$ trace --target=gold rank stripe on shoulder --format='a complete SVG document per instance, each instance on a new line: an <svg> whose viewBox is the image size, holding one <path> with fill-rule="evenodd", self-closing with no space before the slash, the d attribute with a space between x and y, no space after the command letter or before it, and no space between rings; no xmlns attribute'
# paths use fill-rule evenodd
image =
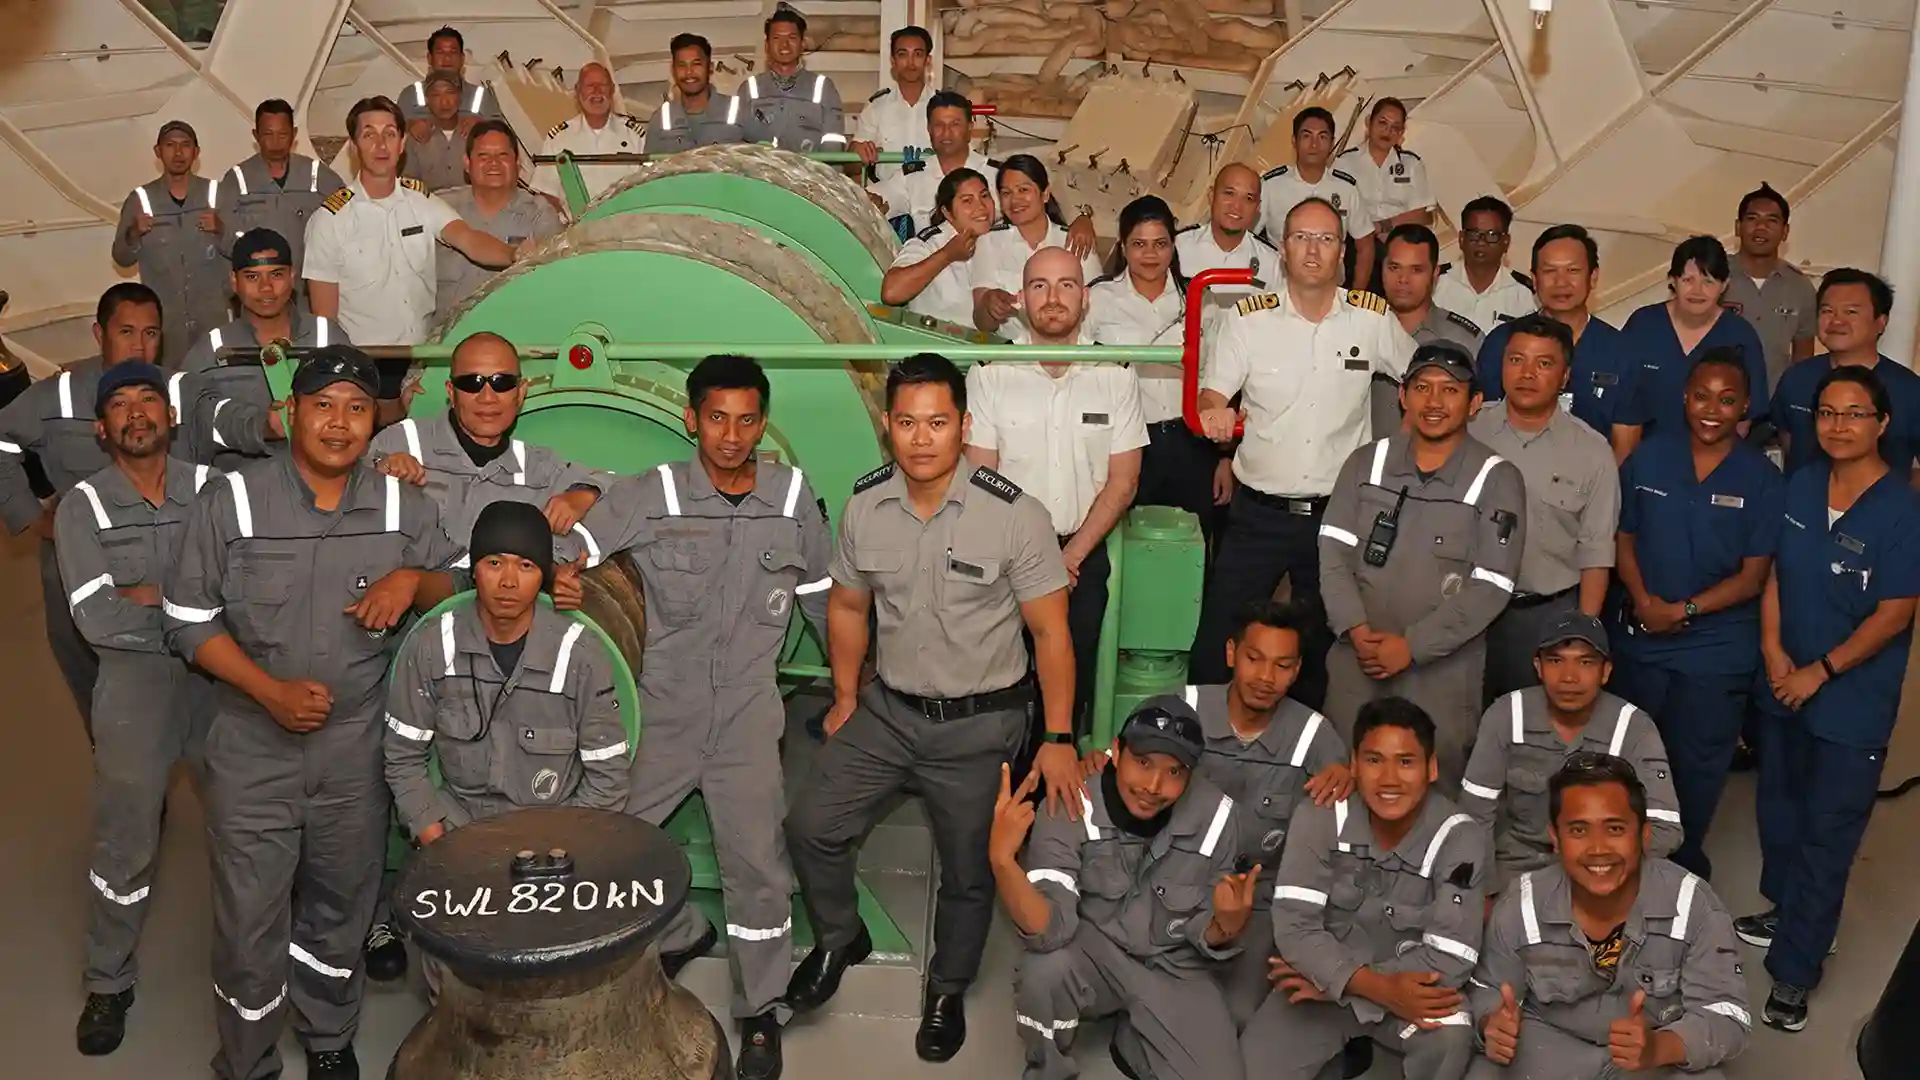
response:
<svg viewBox="0 0 1920 1080"><path fill-rule="evenodd" d="M1247 296L1236 303L1237 313L1244 316L1258 311L1274 309L1279 305L1280 299L1277 293L1264 293Z"/></svg>
<svg viewBox="0 0 1920 1080"><path fill-rule="evenodd" d="M1347 292L1347 301L1350 306L1359 307L1377 314L1386 314L1388 307L1387 301L1381 296L1366 290L1354 289Z"/></svg>
<svg viewBox="0 0 1920 1080"><path fill-rule="evenodd" d="M636 132L640 132L644 130L645 126L645 122L636 117L630 115L622 114L623 121L628 128Z"/></svg>
<svg viewBox="0 0 1920 1080"><path fill-rule="evenodd" d="M351 188L341 188L324 200L322 205L328 212L336 214L355 196Z"/></svg>
<svg viewBox="0 0 1920 1080"><path fill-rule="evenodd" d="M420 180L408 177L403 177L399 179L400 185L424 194L426 191L425 183Z"/></svg>
<svg viewBox="0 0 1920 1080"><path fill-rule="evenodd" d="M570 121L562 121L547 130L544 137L548 139L553 138L568 128Z"/></svg>

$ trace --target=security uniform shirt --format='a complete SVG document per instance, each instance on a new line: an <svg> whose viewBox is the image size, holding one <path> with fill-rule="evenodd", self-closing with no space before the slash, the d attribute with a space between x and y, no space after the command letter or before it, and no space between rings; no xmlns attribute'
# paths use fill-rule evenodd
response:
<svg viewBox="0 0 1920 1080"><path fill-rule="evenodd" d="M1289 697L1282 700L1271 713L1266 728L1253 740L1242 739L1232 725L1228 708L1229 686L1185 687L1184 697L1200 716L1206 746L1195 772L1233 797L1239 809L1242 864L1261 864L1263 887L1255 894L1255 909L1266 910L1272 897L1268 886L1277 872L1289 824L1298 809L1311 803L1305 783L1329 765L1346 763L1351 755L1326 717Z"/></svg>
<svg viewBox="0 0 1920 1080"><path fill-rule="evenodd" d="M436 126L428 135L426 141L415 141L410 138L405 142L402 175L420 181L428 195L466 184L466 138L455 129L443 129Z"/></svg>
<svg viewBox="0 0 1920 1080"><path fill-rule="evenodd" d="M450 829L523 807L568 806L599 810L621 810L628 791L630 750L614 682L614 663L587 625L539 604L513 669L503 672L481 622L477 599L469 597L408 637L387 695L384 771L403 825L412 836L438 821ZM429 754L436 758L444 782L437 785L429 779Z"/></svg>
<svg viewBox="0 0 1920 1080"><path fill-rule="evenodd" d="M930 157L900 166L886 166L895 170L892 174L868 186L868 191L884 200L887 204L886 215L890 218L906 215L912 218L912 228L916 232L929 226L938 207L936 199L939 187L946 175L937 157ZM979 173L986 179L990 196L994 201L996 217L999 211L994 167L984 155L970 151L963 166Z"/></svg>
<svg viewBox="0 0 1920 1080"><path fill-rule="evenodd" d="M1775 564L1781 607L1781 644L1796 667L1813 664L1852 635L1883 600L1920 596L1920 497L1909 488L1907 475L1896 469L1884 475L1830 526L1827 500L1830 466L1819 461L1800 470L1786 481L1784 520ZM1909 626L1864 662L1827 681L1794 715L1817 738L1862 750L1881 750L1889 743L1914 633ZM1762 687L1754 696L1767 709L1780 714L1786 709Z"/></svg>
<svg viewBox="0 0 1920 1080"><path fill-rule="evenodd" d="M138 604L119 594L118 588L160 584L161 575L176 562L186 533L186 523L197 493L215 473L206 466L168 459L163 501L157 506L148 502L118 466L110 465L76 485L55 514L56 549L73 619L83 636L96 649L170 655L165 643L161 609Z"/></svg>
<svg viewBox="0 0 1920 1080"><path fill-rule="evenodd" d="M1049 220L1045 235L1039 245L1030 247L1016 226L1003 220L978 239L972 262L974 287L1000 289L1019 297L1022 292L1025 265L1034 253L1045 247L1067 247L1067 229ZM1102 275L1096 252L1090 252L1082 260L1083 282L1093 282Z"/></svg>
<svg viewBox="0 0 1920 1080"><path fill-rule="evenodd" d="M1647 814L1653 837L1646 854L1651 858L1666 858L1681 844L1682 825L1665 745L1650 715L1607 691L1600 692L1579 735L1571 743L1562 739L1553 722L1544 689L1533 687L1511 692L1490 707L1483 718L1461 786L1461 805L1478 823L1492 831L1501 889L1522 872L1557 865L1550 835L1549 781L1574 753L1604 753L1627 760L1646 790Z"/></svg>
<svg viewBox="0 0 1920 1080"><path fill-rule="evenodd" d="M1476 355L1483 341L1482 328L1468 318L1429 302L1427 316L1409 333L1416 346L1444 341L1459 345L1470 357ZM1384 435L1400 428L1403 416L1398 384L1383 375L1376 374L1371 390L1371 404L1373 427L1376 434Z"/></svg>
<svg viewBox="0 0 1920 1080"><path fill-rule="evenodd" d="M458 97L460 104L455 120L470 115L480 120L505 121L505 117L498 104L494 93L486 83L467 83L460 74ZM434 120L427 105L427 92L423 80L409 84L392 98L402 108L402 127L416 120Z"/></svg>
<svg viewBox="0 0 1920 1080"><path fill-rule="evenodd" d="M1318 182L1308 182L1300 173L1298 165L1283 165L1264 174L1262 178L1260 215L1255 226L1278 248L1284 239L1279 235L1291 210L1304 200L1316 196L1327 200L1341 216L1346 237L1356 240L1371 235L1374 231L1377 215L1363 194L1356 176L1342 168L1328 164Z"/></svg>
<svg viewBox="0 0 1920 1080"><path fill-rule="evenodd" d="M443 230L461 217L447 201L424 193L415 181L402 179L388 197L376 200L368 195L359 177L326 200L323 213L314 215L308 228L305 278L339 286L338 322L354 343L361 345L413 345L425 342L436 301L436 250Z"/></svg>
<svg viewBox="0 0 1920 1080"><path fill-rule="evenodd" d="M1722 296L1722 306L1752 323L1764 348L1769 388L1776 387L1793 362L1793 345L1796 340L1815 341L1818 330L1817 285L1797 268L1780 260L1767 278L1756 280L1747 274L1740 258L1732 259L1732 275Z"/></svg>
<svg viewBox="0 0 1920 1080"><path fill-rule="evenodd" d="M1538 306L1532 280L1528 275L1503 267L1485 292L1476 291L1463 264L1442 264L1438 269L1431 300L1435 305L1463 315L1484 331L1490 331L1501 323L1535 312Z"/></svg>
<svg viewBox="0 0 1920 1080"><path fill-rule="evenodd" d="M470 225L512 246L528 239L543 240L562 231L565 223L547 201L516 186L504 208L490 216L479 207L472 188L463 186L443 191L440 197ZM436 249L436 318L444 322L458 305L499 271L479 266L451 246L440 243Z"/></svg>
<svg viewBox="0 0 1920 1080"><path fill-rule="evenodd" d="M222 228L220 247L223 256L230 256L234 240L255 228L267 228L280 234L293 250L289 253L296 278L300 276L307 224L329 195L346 184L331 168L316 160L293 152L282 176L275 178L265 158L257 153L217 178L216 197Z"/></svg>
<svg viewBox="0 0 1920 1080"><path fill-rule="evenodd" d="M1621 332L1597 317L1590 317L1577 335L1568 390L1561 395L1562 408L1610 439L1613 426L1638 426L1647 422L1639 392L1641 368ZM1475 387L1487 405L1504 399L1502 376L1506 349L1511 337L1511 327L1503 323L1490 328L1475 363Z"/></svg>
<svg viewBox="0 0 1920 1080"><path fill-rule="evenodd" d="M1123 271L1119 278L1097 278L1090 286L1086 322L1096 343L1126 346L1161 345L1181 346L1183 340L1185 303L1177 282L1169 274L1158 297L1149 299L1140 293L1130 274ZM1141 364L1129 366L1138 382L1138 396L1144 423L1151 425L1182 418L1182 367L1177 364Z"/></svg>
<svg viewBox="0 0 1920 1080"><path fill-rule="evenodd" d="M1110 455L1141 449L1148 443L1137 380L1128 368L1109 364L1068 364L1057 376L1038 363L976 363L967 373L969 413L973 417L967 444L999 453L997 471L1046 506L1055 532L1063 537L1077 532L1107 482Z"/></svg>
<svg viewBox="0 0 1920 1080"><path fill-rule="evenodd" d="M264 369L256 364L219 365L217 353L222 348L257 348L260 344L253 322L244 317L210 332L189 351L185 368L184 410L176 434L195 461L210 462L226 472L235 471L250 461L284 451L285 440L267 441L265 420L275 403ZM337 344L351 344L337 326L325 318L304 313L296 306L289 309L294 346L316 348Z"/></svg>
<svg viewBox="0 0 1920 1080"><path fill-rule="evenodd" d="M111 250L113 261L121 267L138 266L141 280L158 294L164 312L161 361L169 370L178 370L187 349L198 336L226 321L232 294L229 262L220 252L226 244L221 231L207 232L200 229L200 214L216 209L215 181L189 176L185 200L175 201L164 176L135 189L123 203ZM152 217L152 228L142 237L133 228L140 214Z"/></svg>
<svg viewBox="0 0 1920 1080"><path fill-rule="evenodd" d="M709 145L741 143L747 141L743 127L746 108L739 95L727 95L710 89L707 105L700 111L689 111L682 102L665 100L643 127L644 151L650 154L672 153Z"/></svg>
<svg viewBox="0 0 1920 1080"><path fill-rule="evenodd" d="M884 86L874 92L855 119L853 140L873 143L881 152L903 152L910 148L918 148L924 156L931 156L927 107L932 88L923 83L920 99L909 103L899 90L891 86ZM880 183L887 181L901 173L901 165L875 164L873 174ZM994 178L991 172L982 170L992 188ZM981 168L971 160L975 155L969 154L969 167Z"/></svg>
<svg viewBox="0 0 1920 1080"><path fill-rule="evenodd" d="M840 93L830 77L812 72L801 66L790 77L764 71L751 76L737 88L737 95L743 98L740 123L745 140L797 151L845 150L848 143Z"/></svg>
<svg viewBox="0 0 1920 1080"><path fill-rule="evenodd" d="M877 619L876 666L880 681L897 692L946 700L1008 688L1024 678L1030 666L1019 605L1067 588L1069 581L1052 521L1044 504L989 468L968 469L962 464L954 473L941 506L929 520L919 519L909 499L905 478L890 464L858 480L843 512L831 577L841 586L871 593Z"/></svg>
<svg viewBox="0 0 1920 1080"><path fill-rule="evenodd" d="M1682 354L1674 325L1664 303L1654 303L1636 310L1621 329L1622 345L1628 355L1637 358L1641 368L1638 378L1641 407L1649 433L1660 430L1686 432L1684 408L1685 387L1693 361L1715 347L1732 346L1740 348L1751 387L1747 419L1765 418L1769 411L1768 380L1764 350L1752 323L1722 308L1713 326L1690 353Z"/></svg>
<svg viewBox="0 0 1920 1080"><path fill-rule="evenodd" d="M1832 356L1824 354L1793 363L1779 378L1770 419L1789 436L1783 467L1790 474L1815 461L1821 460L1814 417L1818 406L1814 398L1819 383L1834 367ZM1906 473L1920 465L1920 375L1906 366L1881 355L1871 369L1887 390L1891 408L1887 430L1880 442L1880 453L1896 473Z"/></svg>
<svg viewBox="0 0 1920 1080"><path fill-rule="evenodd" d="M409 418L381 430L369 446L369 459L376 461L393 453L406 453L422 464L428 477L423 490L437 508L441 526L457 547L463 550L481 511L495 501L510 500L544 508L550 499L580 487L605 492L613 478L566 461L548 447L528 444L507 434L507 451L478 466L465 448L450 411L430 418ZM467 569L469 561L464 554L453 565Z"/></svg>
<svg viewBox="0 0 1920 1080"><path fill-rule="evenodd" d="M1685 1073L1716 1069L1745 1049L1751 1028L1741 956L1729 913L1708 884L1669 861L1650 857L1642 864L1639 891L1624 925L1624 943L1615 967L1600 970L1573 912L1571 886L1558 863L1527 874L1497 901L1487 925L1483 957L1472 979L1471 1005L1476 1033L1502 1004L1501 986L1510 986L1523 1012L1515 1060L1501 1072L1519 1077L1594 1080L1618 1075L1609 1051L1611 1024L1628 1017L1635 994L1644 993L1644 1014L1650 1028L1678 1034L1686 1049Z"/></svg>
<svg viewBox="0 0 1920 1080"><path fill-rule="evenodd" d="M973 307L973 259L947 264L923 290L905 305L913 313L951 322L969 331L975 327ZM927 259L953 239L955 231L949 223L926 227L901 246L891 265L895 268L915 265Z"/></svg>
<svg viewBox="0 0 1920 1080"><path fill-rule="evenodd" d="M19 533L40 518L43 507L31 489L24 463L29 452L37 455L48 480L58 495L112 463L94 433L94 402L104 365L102 358L96 357L69 365L57 374L33 383L0 412L0 516L11 533Z"/></svg>
<svg viewBox="0 0 1920 1080"><path fill-rule="evenodd" d="M1362 197L1376 223L1383 222L1403 213L1432 207L1434 203L1424 163L1416 153L1399 147L1392 148L1383 161L1375 164L1370 145L1351 146L1334 158L1333 164L1356 179Z"/></svg>
<svg viewBox="0 0 1920 1080"><path fill-rule="evenodd" d="M564 151L579 155L646 152L646 123L635 116L614 112L599 129L594 128L582 113L549 129L545 136L543 153L556 156ZM600 165L578 165L588 197L594 199L639 169L638 165ZM535 170L533 186L536 191L563 199L565 195L557 166L541 165Z"/></svg>
<svg viewBox="0 0 1920 1080"><path fill-rule="evenodd" d="M1370 399L1372 377L1376 372L1399 382L1416 347L1379 296L1361 291L1339 292L1327 316L1317 323L1299 315L1287 290L1242 298L1232 319L1225 322L1202 376L1201 387L1229 399L1244 391L1245 435L1234 457L1233 471L1239 482L1268 495L1321 498L1332 491L1343 462L1373 438Z"/></svg>
<svg viewBox="0 0 1920 1080"><path fill-rule="evenodd" d="M1468 434L1517 467L1524 478L1527 510L1527 537L1516 582L1518 595L1550 596L1578 586L1582 570L1613 567L1621 505L1620 477L1608 440L1562 409L1556 409L1544 428L1533 432L1514 427L1504 402L1483 408L1469 423Z"/></svg>

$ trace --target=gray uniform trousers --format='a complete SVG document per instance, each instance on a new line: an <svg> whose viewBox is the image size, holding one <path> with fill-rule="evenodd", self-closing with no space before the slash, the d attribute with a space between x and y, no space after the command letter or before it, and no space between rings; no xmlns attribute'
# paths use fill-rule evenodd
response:
<svg viewBox="0 0 1920 1080"><path fill-rule="evenodd" d="M334 716L320 729L304 736L286 732L256 707L237 705L235 692L227 691L206 742L208 814L216 934L212 961L216 990L229 1007L217 1009L222 1048L212 1064L222 1080L257 1080L279 1074L280 1008L291 1002L293 1027L308 1050L329 1051L351 1046L358 1025L365 974L359 956L373 916L389 825L390 793L382 773L381 743L384 729L378 707L357 716Z"/></svg>
<svg viewBox="0 0 1920 1080"><path fill-rule="evenodd" d="M907 788L922 796L941 867L927 985L929 993L962 993L977 974L993 915L996 892L987 850L1001 763L1017 759L1029 734L1030 720L1027 708L1004 709L946 722L931 720L874 681L861 691L858 709L821 749L811 781L803 788L787 818L787 834L818 948L839 949L848 945L862 932L855 885L858 848L887 798Z"/></svg>
<svg viewBox="0 0 1920 1080"><path fill-rule="evenodd" d="M1511 691L1539 685L1540 681L1533 664L1542 632L1559 616L1578 607L1579 591L1578 586L1564 595L1526 607L1512 602L1487 629L1485 678L1482 699L1484 708Z"/></svg>
<svg viewBox="0 0 1920 1080"><path fill-rule="evenodd" d="M1236 1031L1243 1031L1270 992L1269 960L1278 954L1269 934L1256 932L1242 935L1241 950L1215 972L1214 978L1219 985ZM1248 925L1263 929L1270 924L1271 886L1262 885Z"/></svg>
<svg viewBox="0 0 1920 1080"><path fill-rule="evenodd" d="M148 911L151 881L161 832L160 822L173 765L185 759L197 785L201 782L205 736L211 709L211 685L174 655L109 649L99 653L100 677L94 691L94 712L99 718L94 756L93 835L88 877L95 891L89 916L85 981L88 993L114 994L133 986L137 976L135 952Z"/></svg>
<svg viewBox="0 0 1920 1080"><path fill-rule="evenodd" d="M90 741L94 740L93 725L94 698L101 665L95 650L83 637L76 626L69 606L68 591L64 586L58 564L55 543L44 539L39 546L39 564L46 629L49 646L84 724Z"/></svg>
<svg viewBox="0 0 1920 1080"><path fill-rule="evenodd" d="M1476 636L1453 653L1426 664L1417 663L1392 679L1376 680L1363 673L1352 645L1344 640L1335 643L1328 655L1328 690L1324 714L1335 723L1343 741L1350 745L1359 707L1370 701L1390 696L1406 697L1424 710L1435 724L1435 754L1440 772L1437 788L1453 800L1459 797L1459 788L1484 710L1482 686L1486 664L1486 638Z"/></svg>
<svg viewBox="0 0 1920 1080"><path fill-rule="evenodd" d="M1124 1013L1130 1039L1154 1080L1234 1080L1242 1075L1237 1037L1213 976L1201 970L1178 975L1148 966L1126 952L1097 926L1082 922L1067 946L1046 952L1022 951L1015 975L1014 996L1019 1032L1026 1054L1025 1080L1071 1080L1081 1072L1070 1052L1080 1020Z"/></svg>
<svg viewBox="0 0 1920 1080"><path fill-rule="evenodd" d="M1247 1076L1267 1080L1312 1080L1328 1062L1338 1056L1349 1039L1365 1036L1391 1051L1404 1055L1403 1074L1406 1080L1460 1080L1476 1055L1472 1028L1464 1024L1449 1024L1426 1031L1408 1030L1412 1025L1392 1015L1373 1023L1362 1023L1348 1006L1332 1002L1290 1003L1282 992L1275 991L1260 1008L1256 1021L1247 1027L1239 1043ZM1567 1080L1556 1073L1554 1080Z"/></svg>
<svg viewBox="0 0 1920 1080"><path fill-rule="evenodd" d="M1466 1074L1467 1080L1613 1080L1630 1076L1661 1080L1680 1080L1684 1077L1702 1080L1725 1080L1725 1074L1718 1067L1691 1073L1671 1067L1631 1075L1613 1067L1608 1047L1588 1042L1543 1021L1526 1017L1523 1013L1515 1057L1511 1064L1502 1067L1478 1052Z"/></svg>
<svg viewBox="0 0 1920 1080"><path fill-rule="evenodd" d="M634 760L626 812L659 826L696 790L702 792L712 832L727 919L728 953L735 993L731 1008L735 1018L755 1017L776 1010L783 1023L791 1012L777 1002L784 995L792 963L791 921L793 881L781 825L786 812L780 743L786 716L777 685L770 678L757 686L715 687L659 677L652 663L641 685L643 726L640 746ZM688 903L663 932L657 943L663 953L690 949L707 930L705 916ZM659 722L660 717L683 717L709 709L714 722L690 725Z"/></svg>

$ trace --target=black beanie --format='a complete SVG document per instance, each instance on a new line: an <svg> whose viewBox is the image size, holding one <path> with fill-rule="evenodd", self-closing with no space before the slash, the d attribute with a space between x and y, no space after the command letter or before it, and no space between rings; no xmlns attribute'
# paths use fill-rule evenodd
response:
<svg viewBox="0 0 1920 1080"><path fill-rule="evenodd" d="M479 514L474 525L469 551L472 564L477 565L484 558L499 553L528 559L541 569L544 583L551 583L553 575L553 542L550 524L540 509L529 504L504 500L489 504Z"/></svg>

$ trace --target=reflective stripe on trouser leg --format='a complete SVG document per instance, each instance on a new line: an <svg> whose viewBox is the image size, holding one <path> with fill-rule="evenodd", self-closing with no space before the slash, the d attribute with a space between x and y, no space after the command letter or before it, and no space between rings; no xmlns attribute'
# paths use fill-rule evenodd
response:
<svg viewBox="0 0 1920 1080"><path fill-rule="evenodd" d="M712 707L717 715L726 717L718 744L699 781L711 822L724 899L728 955L734 990L732 1013L737 1018L756 1016L775 1008L785 991L792 963L791 922L793 877L788 861L782 824L786 815L779 736L786 719L777 688L770 682L762 687L721 690ZM780 1007L783 1022L789 1011Z"/></svg>
<svg viewBox="0 0 1920 1080"><path fill-rule="evenodd" d="M1110 1011L1121 1004L1110 989L1103 995L1104 981L1078 941L1092 931L1083 926L1072 943L1048 952L1021 951L1015 968L1013 993L1016 1030L1024 1050L1024 1080L1071 1080L1081 1072L1071 1053L1082 1017Z"/></svg>
<svg viewBox="0 0 1920 1080"><path fill-rule="evenodd" d="M46 630L49 646L91 740L94 689L98 676L98 659L94 650L81 635L74 623L68 601L68 593L60 576L54 546L51 541L42 541L39 553Z"/></svg>
<svg viewBox="0 0 1920 1080"><path fill-rule="evenodd" d="M1407 1023L1392 1015L1372 1026L1372 1035L1377 1042L1403 1054L1402 1069L1405 1080L1451 1080L1462 1075L1475 1057L1474 1030L1467 1013L1455 1013L1440 1026L1406 1035ZM1550 1073L1519 1073L1515 1075L1581 1075L1558 1069ZM1547 1026L1539 1023L1527 1026L1529 1035L1534 1027Z"/></svg>
<svg viewBox="0 0 1920 1080"><path fill-rule="evenodd" d="M132 986L137 977L136 948L152 902L151 885L160 836L160 822L172 765L186 754L189 719L184 698L188 676L184 663L169 655L108 651L101 655L102 673L95 690L96 739L92 845L88 863L90 909L87 938L85 985L89 993L113 994Z"/></svg>
<svg viewBox="0 0 1920 1080"><path fill-rule="evenodd" d="M666 718L673 716L672 701L650 694L645 683L640 686L642 715L648 718L641 748L633 759L626 812L659 827L677 810L698 785L702 761L699 748L705 734L705 725L695 732ZM694 904L688 902L657 936L655 943L661 953L673 953L693 946L708 927L707 921ZM671 660L663 660L669 671Z"/></svg>

